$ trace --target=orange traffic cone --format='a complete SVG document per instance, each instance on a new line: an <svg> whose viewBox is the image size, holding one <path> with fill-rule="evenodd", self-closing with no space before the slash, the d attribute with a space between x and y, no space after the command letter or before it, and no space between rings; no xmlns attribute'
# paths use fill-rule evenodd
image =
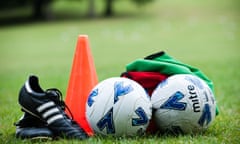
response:
<svg viewBox="0 0 240 144"><path fill-rule="evenodd" d="M68 85L68 87L65 101L71 112L75 121L86 131L88 135L92 136L93 135L93 131L87 121L86 114L85 115L86 110L85 105L89 94L92 89L97 83L98 81L93 59L89 45L88 36L86 35L79 35L75 51L75 53L73 61L72 68ZM71 114L66 111L68 115Z"/></svg>

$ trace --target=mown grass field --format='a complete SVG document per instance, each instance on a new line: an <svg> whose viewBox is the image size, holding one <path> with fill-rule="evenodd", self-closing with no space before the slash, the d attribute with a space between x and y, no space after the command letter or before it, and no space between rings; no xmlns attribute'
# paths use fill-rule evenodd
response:
<svg viewBox="0 0 240 144"><path fill-rule="evenodd" d="M240 79L240 15L239 4L238 0L200 1L157 0L143 8L139 9L125 1L122 2L118 1L116 5L116 16L108 19L104 18L87 19L82 17L78 19L59 20L47 22L32 22L0 27L0 143L31 143L31 141L16 139L14 135L15 131L14 122L18 121L22 114L18 102L18 93L20 88L27 78L29 74L39 75L41 84L44 89L55 87L61 90L65 96L77 38L78 34L88 34L91 48L99 81L111 77L120 75L125 69L125 65L138 58L142 58L150 54L163 50L173 57L183 62L199 68L214 82L215 88L215 95L220 110L220 114L206 132L202 134L177 136L150 136L118 139L110 138L93 137L84 141L71 141L67 140L49 141L47 143L116 143L216 143L239 143L240 133L240 87L239 83ZM70 9L61 2L54 4L54 10L57 12L64 9Z"/></svg>

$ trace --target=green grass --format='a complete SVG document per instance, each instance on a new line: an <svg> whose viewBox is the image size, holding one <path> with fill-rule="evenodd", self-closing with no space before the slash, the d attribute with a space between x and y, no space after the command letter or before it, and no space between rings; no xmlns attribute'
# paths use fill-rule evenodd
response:
<svg viewBox="0 0 240 144"><path fill-rule="evenodd" d="M43 88L57 87L62 91L65 96L77 38L78 34L86 34L89 36L90 44L95 63L99 81L114 76L119 76L121 72L125 71L125 65L138 58L142 58L155 52L163 50L175 58L183 62L199 68L214 82L215 88L215 94L220 110L220 114L205 133L192 136L188 135L180 136L176 137L172 136L151 136L119 139L94 137L82 142L83 143L161 143L238 143L240 134L240 88L239 84L240 78L240 52L239 48L240 44L240 30L239 3L237 0L201 1L194 1L186 0L182 1L174 0L161 0L142 8L145 11L140 13L134 5L130 5L125 1L115 4L117 17L108 19L98 18L89 20L84 18L61 21L30 23L0 27L0 143L31 143L31 141L16 139L14 135L16 128L12 125L21 117L22 113L18 104L18 93L20 88L25 81L29 74L37 74L40 78L40 82ZM79 143L79 141L60 140L47 143ZM63 9L64 5L58 2L55 6L56 9Z"/></svg>

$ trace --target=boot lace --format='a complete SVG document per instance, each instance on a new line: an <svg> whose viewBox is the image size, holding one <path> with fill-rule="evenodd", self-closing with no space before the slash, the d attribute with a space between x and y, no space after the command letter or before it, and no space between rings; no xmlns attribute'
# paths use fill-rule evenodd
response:
<svg viewBox="0 0 240 144"><path fill-rule="evenodd" d="M63 111L67 110L69 112L70 116L70 118L64 111L64 113L66 117L71 119L72 121L73 119L73 115L70 109L65 103L62 97L63 97L61 91L55 88L49 88L51 89L47 89L46 92L49 96L49 100L50 99L55 102L55 104L59 106Z"/></svg>

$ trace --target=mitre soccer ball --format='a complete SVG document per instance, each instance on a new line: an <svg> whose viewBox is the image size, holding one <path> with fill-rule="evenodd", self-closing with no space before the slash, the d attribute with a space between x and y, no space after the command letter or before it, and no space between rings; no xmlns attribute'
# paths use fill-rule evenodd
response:
<svg viewBox="0 0 240 144"><path fill-rule="evenodd" d="M164 81L159 84L152 94L151 99L153 106L154 113L153 114L153 118L160 132L165 132L177 134L192 133L201 132L207 129L214 119L215 117L216 104L213 93L209 87L206 82L196 76L188 74L179 74L171 76Z"/></svg>
<svg viewBox="0 0 240 144"><path fill-rule="evenodd" d="M87 119L90 125L96 134L104 135L121 136L133 136L138 135L144 133L148 125L152 115L152 105L149 97L142 86L141 86L136 82L132 80L126 78L120 77L112 77L114 78L109 78L101 82L94 87L89 96L86 105L86 111Z"/></svg>

